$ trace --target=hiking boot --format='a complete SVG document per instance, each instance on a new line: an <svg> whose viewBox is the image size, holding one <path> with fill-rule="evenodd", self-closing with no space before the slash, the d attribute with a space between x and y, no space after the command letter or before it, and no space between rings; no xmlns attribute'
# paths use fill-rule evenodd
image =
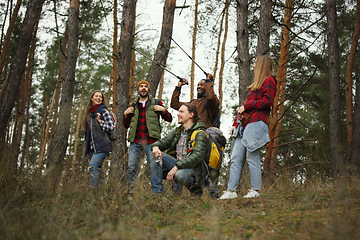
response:
<svg viewBox="0 0 360 240"><path fill-rule="evenodd" d="M244 198L248 198L259 197L260 195L261 194L257 191L252 189L249 189L249 193L248 191L247 195L244 196Z"/></svg>
<svg viewBox="0 0 360 240"><path fill-rule="evenodd" d="M219 200L228 199L232 199L237 198L237 193L232 191L227 190L223 192L225 193L219 198Z"/></svg>

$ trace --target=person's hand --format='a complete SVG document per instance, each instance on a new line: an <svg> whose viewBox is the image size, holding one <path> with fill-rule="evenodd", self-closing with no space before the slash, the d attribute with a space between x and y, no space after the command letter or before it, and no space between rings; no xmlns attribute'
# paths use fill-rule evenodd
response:
<svg viewBox="0 0 360 240"><path fill-rule="evenodd" d="M157 147L156 146L154 147L153 148L152 152L155 158L159 157L162 158L162 154L161 150Z"/></svg>
<svg viewBox="0 0 360 240"><path fill-rule="evenodd" d="M154 111L159 112L165 112L166 110L166 108L162 106L158 105L154 105Z"/></svg>
<svg viewBox="0 0 360 240"><path fill-rule="evenodd" d="M100 123L101 123L101 118L100 120L101 114L99 113L97 113L96 116L97 121Z"/></svg>
<svg viewBox="0 0 360 240"><path fill-rule="evenodd" d="M174 166L167 175L167 178L166 178L168 182L174 181L174 178L173 178L175 174L178 170L179 169L175 166Z"/></svg>
<svg viewBox="0 0 360 240"><path fill-rule="evenodd" d="M244 105L243 104L240 108L239 106L238 113L241 114L245 111Z"/></svg>
<svg viewBox="0 0 360 240"><path fill-rule="evenodd" d="M233 131L234 131L236 127L234 126L232 126L230 134L232 136L233 135Z"/></svg>
<svg viewBox="0 0 360 240"><path fill-rule="evenodd" d="M184 77L182 82L180 81L179 81L177 86L180 87L181 87L187 83L188 83L188 79L187 81Z"/></svg>
<svg viewBox="0 0 360 240"><path fill-rule="evenodd" d="M126 116L130 114L134 113L135 108L134 107L130 107L126 109L124 113L125 117Z"/></svg>

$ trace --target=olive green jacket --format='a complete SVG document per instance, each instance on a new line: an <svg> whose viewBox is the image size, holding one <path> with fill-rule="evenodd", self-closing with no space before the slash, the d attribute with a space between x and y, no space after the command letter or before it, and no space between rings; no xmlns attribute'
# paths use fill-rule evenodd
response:
<svg viewBox="0 0 360 240"><path fill-rule="evenodd" d="M156 99L149 95L149 100L151 101L147 101L146 110L146 124L149 134L149 136L153 138L160 139L161 137L161 128L159 120L159 114L157 114L154 110L154 105L158 105L159 103L156 104ZM133 142L135 137L137 125L138 125L139 112L138 105L138 97L136 100L132 102L130 106L132 106L135 108L134 113L131 120L130 127L128 135L128 140L129 142Z"/></svg>
<svg viewBox="0 0 360 240"><path fill-rule="evenodd" d="M175 166L179 169L193 169L195 174L195 178L196 184L202 186L206 185L205 179L207 174L207 170L204 161L206 156L206 152L208 148L208 144L207 135L205 131L201 131L196 134L194 147L191 148L191 135L195 130L200 129L206 130L206 125L202 122L195 123L188 129L186 139L186 144L187 150L191 149L188 155L185 159L176 162ZM166 151L166 153L172 156L176 159L176 145L180 137L181 133L181 126L179 126L163 138L153 144L152 145L151 149L156 146L162 151Z"/></svg>

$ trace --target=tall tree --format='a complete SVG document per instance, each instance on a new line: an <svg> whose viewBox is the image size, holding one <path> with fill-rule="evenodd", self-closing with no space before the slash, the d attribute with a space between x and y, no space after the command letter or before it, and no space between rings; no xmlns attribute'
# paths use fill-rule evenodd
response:
<svg viewBox="0 0 360 240"><path fill-rule="evenodd" d="M351 167L350 169L358 174L360 171L360 48L358 51L358 62L356 78L356 93L355 98L354 113L353 132L353 136L351 140L351 144L349 154L349 162Z"/></svg>
<svg viewBox="0 0 360 240"><path fill-rule="evenodd" d="M156 64L158 63L162 65L166 66L167 59L170 48L171 40L168 36L172 36L173 28L174 15L176 4L176 0L165 0L163 9L163 13L162 28L160 37L158 45L154 55L154 61L151 66L148 76L148 81L150 84L150 91L151 95L155 96L156 91L162 75L165 70Z"/></svg>
<svg viewBox="0 0 360 240"><path fill-rule="evenodd" d="M17 103L17 109L15 117L14 130L13 139L11 149L12 149L10 154L12 155L11 160L11 165L14 173L17 169L17 165L20 149L21 141L23 133L23 128L24 120L25 116L26 104L28 97L30 88L29 87L30 85L35 63L34 63L36 44L36 35L39 23L40 15L38 15L35 26L34 31L33 38L31 44L26 72L23 76L24 79L21 81Z"/></svg>
<svg viewBox="0 0 360 240"><path fill-rule="evenodd" d="M67 146L68 138L70 131L70 124L71 118L72 106L75 78L75 73L78 51L79 29L79 0L71 0L70 5L68 21L68 42L66 52L66 60L64 68L64 77L62 85L61 98L59 113L59 119L57 127L57 130L54 141L54 148L50 150L52 154L48 154L54 164L53 173L53 177L51 186L55 191L58 187L60 182L65 161L65 157Z"/></svg>
<svg viewBox="0 0 360 240"><path fill-rule="evenodd" d="M225 16L226 10L226 6L225 6L222 12L221 16L220 25L218 33L217 41L217 45L215 58L215 62L213 74L213 75L215 79L217 71L218 65L218 58L220 51L221 39L223 27L223 24Z"/></svg>
<svg viewBox="0 0 360 240"><path fill-rule="evenodd" d="M7 33L6 33L4 42L1 47L0 62L0 76L1 78L3 68L6 61L5 61L8 55L8 54L10 43L11 34L12 34L16 21L21 4L22 0L17 0L17 2L13 12L11 16L10 23L8 27Z"/></svg>
<svg viewBox="0 0 360 240"><path fill-rule="evenodd" d="M112 97L113 103L113 109L115 109L116 85L115 83L117 72L117 53L118 49L117 45L118 31L117 9L118 5L117 0L114 0L113 18L114 26L113 40L112 65L111 77L110 78L108 94L108 101L106 102L110 103L110 97Z"/></svg>
<svg viewBox="0 0 360 240"><path fill-rule="evenodd" d="M192 39L192 59L195 60L191 62L191 68L190 87L190 99L194 99L194 79L195 65L194 61L195 61L196 40L197 35L198 23L198 0L195 0L194 20L193 32Z"/></svg>
<svg viewBox="0 0 360 240"><path fill-rule="evenodd" d="M270 0L260 0L260 16L259 21L258 40L256 50L256 56L262 55L269 54L270 31L271 29L271 21L272 1Z"/></svg>
<svg viewBox="0 0 360 240"><path fill-rule="evenodd" d="M225 26L223 39L221 53L221 61L219 73L219 82L218 80L219 86L219 106L220 110L222 109L223 97L223 87L222 89L223 81L223 75L225 64L225 48L227 39L228 27L228 26L229 6L230 2L229 0L226 0L225 5Z"/></svg>
<svg viewBox="0 0 360 240"><path fill-rule="evenodd" d="M281 42L281 48L280 53L279 64L277 74L277 91L274 100L273 111L272 116L277 116L277 118L273 118L271 119L269 128L270 142L268 146L266 157L265 170L267 171L275 169L275 162L277 154L281 131L284 114L285 91L287 71L289 60L290 36L291 21L293 16L292 13L294 4L293 0L286 0L285 10L284 17L284 24L282 37Z"/></svg>
<svg viewBox="0 0 360 240"><path fill-rule="evenodd" d="M328 53L329 82L329 135L330 151L331 163L333 174L334 179L338 178L340 169L340 165L342 161L342 146L341 142L340 119L341 108L340 87L340 78L339 55L339 47L337 29L337 15L336 0L326 0L327 33Z"/></svg>
<svg viewBox="0 0 360 240"><path fill-rule="evenodd" d="M133 30L134 25L133 22L135 18L135 12L137 0L124 0L123 7L122 15L120 39L119 43L117 59L118 64L117 67L118 70L116 80L116 92L115 111L117 116L122 116L124 111L126 110L129 103L129 79L130 75L131 53L134 39ZM118 139L113 146L113 151L112 156L117 156L111 159L111 169L110 171L112 179L116 179L115 175L116 176L120 177L119 169L125 170L126 149L127 151L126 142L126 138L127 132L124 126L120 123L118 135Z"/></svg>
<svg viewBox="0 0 360 240"><path fill-rule="evenodd" d="M237 32L236 30L237 37L237 51L238 55L237 59L238 63L239 79L239 87L238 91L239 95L239 104L241 105L245 102L247 95L247 86L251 85L250 70L250 61L251 61L249 53L249 41L248 18L248 0L238 0L236 9L237 11Z"/></svg>
<svg viewBox="0 0 360 240"><path fill-rule="evenodd" d="M19 88L23 74L24 74L27 57L29 50L34 31L37 16L41 14L42 6L45 0L29 0L24 20L22 26L18 41L16 52L10 67L10 70L7 83L1 88L5 88L2 91L3 93L0 100L0 133L2 136L6 127L16 100L19 92ZM1 147L3 143L0 142Z"/></svg>
<svg viewBox="0 0 360 240"><path fill-rule="evenodd" d="M347 130L347 136L349 146L351 143L352 134L353 122L353 77L352 77L355 58L356 53L358 45L358 42L360 34L360 0L357 0L357 11L356 18L355 29L351 45L351 47L348 59L346 71L346 108Z"/></svg>

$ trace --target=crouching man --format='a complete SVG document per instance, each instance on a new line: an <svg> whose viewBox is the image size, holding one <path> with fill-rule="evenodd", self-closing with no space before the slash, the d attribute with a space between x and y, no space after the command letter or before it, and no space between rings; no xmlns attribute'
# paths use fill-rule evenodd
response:
<svg viewBox="0 0 360 240"><path fill-rule="evenodd" d="M202 187L207 186L205 181L207 173L206 167L204 163L208 146L207 135L205 131L200 131L196 134L195 141L192 147L191 140L191 134L198 129L206 129L205 123L198 121L196 106L190 103L185 103L179 108L178 119L179 126L163 138L156 142L151 146L154 159L162 159L162 165L163 169L167 175L166 178L169 183L175 181L176 185L180 184L189 189L191 193L198 195L202 195ZM167 154L163 152L165 150Z"/></svg>

